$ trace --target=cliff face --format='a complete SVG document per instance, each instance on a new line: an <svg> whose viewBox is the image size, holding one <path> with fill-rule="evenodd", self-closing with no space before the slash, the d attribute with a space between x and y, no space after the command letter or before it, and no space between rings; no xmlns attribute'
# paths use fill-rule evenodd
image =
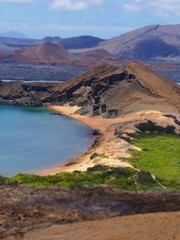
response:
<svg viewBox="0 0 180 240"><path fill-rule="evenodd" d="M24 83L19 81L13 82L4 82L0 81L0 103L6 104L10 104L26 106L41 106L46 103L55 104L62 104L75 101L79 97L74 93L83 86L87 86L87 90L90 83L96 79L98 79L103 75L105 75L116 70L115 68L110 66L105 67L99 67L84 74L80 75L80 77L71 80L63 83Z"/></svg>
<svg viewBox="0 0 180 240"><path fill-rule="evenodd" d="M0 103L7 104L17 105L24 106L42 106L43 99L47 96L51 97L50 96L49 89L52 89L52 86L47 84L24 84L21 82L10 82L6 83L1 81L0 84Z"/></svg>
<svg viewBox="0 0 180 240"><path fill-rule="evenodd" d="M55 83L50 84L38 83L25 84L20 82L12 83L0 83L0 102L21 105L25 105L38 106L46 103L57 104L61 104L68 103L72 105L77 105L82 107L79 113L94 116L101 115L107 117L114 117L126 113L144 110L158 110L166 112L180 112L180 87L170 80L150 70L146 67L135 62L133 62L120 69L109 66L102 66L94 69L71 80L61 84Z"/></svg>
<svg viewBox="0 0 180 240"><path fill-rule="evenodd" d="M82 114L112 116L118 116L122 114L143 110L157 110L171 112L180 112L180 87L170 80L160 75L137 63L133 62L120 69L113 68L115 67L107 66L96 68L80 76L65 83L55 87L52 96L55 102L68 102L82 107L79 112Z"/></svg>

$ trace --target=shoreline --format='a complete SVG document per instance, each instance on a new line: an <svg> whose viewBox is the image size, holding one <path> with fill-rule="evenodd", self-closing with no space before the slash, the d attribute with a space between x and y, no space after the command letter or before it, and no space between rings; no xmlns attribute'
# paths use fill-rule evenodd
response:
<svg viewBox="0 0 180 240"><path fill-rule="evenodd" d="M164 116L162 112L154 111L144 111L122 115L121 117L115 118L90 117L82 115L76 114L77 110L81 108L75 106L64 105L62 106L47 106L50 110L82 122L91 128L93 132L98 132L99 134L95 136L94 144L83 154L76 156L71 160L65 164L62 164L46 170L38 171L38 174L43 176L48 175L54 175L60 172L86 171L88 167L93 167L98 164L105 165L111 167L129 167L133 168L134 167L125 160L131 156L128 152L129 149L135 149L140 151L142 150L128 143L122 139L115 137L114 132L116 127L120 127L124 133L127 132L135 132L134 124L140 122L149 120L157 122L162 125L173 124L173 120ZM95 154L95 157L92 156Z"/></svg>
<svg viewBox="0 0 180 240"><path fill-rule="evenodd" d="M49 169L37 171L39 172L36 173L43 176L48 175L54 175L62 171L66 171L70 172L75 171L74 168L75 167L76 169L76 166L82 163L82 158L90 156L96 149L96 148L100 146L103 140L103 134L98 128L98 135L94 134L94 131L96 131L96 125L90 124L91 121L87 121L91 118L90 117L84 116L82 116L74 113L80 108L76 106L72 107L66 105L64 106L49 106L48 109L52 110L58 114L71 118L75 120L79 121L84 124L91 129L93 138L94 138L92 143L90 147L83 153L81 153L74 157L72 159L65 163L59 164L59 165Z"/></svg>

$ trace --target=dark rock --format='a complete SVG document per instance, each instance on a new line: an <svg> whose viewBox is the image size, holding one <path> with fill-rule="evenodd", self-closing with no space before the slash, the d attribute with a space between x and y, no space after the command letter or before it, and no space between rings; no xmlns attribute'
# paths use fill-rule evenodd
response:
<svg viewBox="0 0 180 240"><path fill-rule="evenodd" d="M95 104L99 104L100 102L100 97L95 97L94 100Z"/></svg>
<svg viewBox="0 0 180 240"><path fill-rule="evenodd" d="M98 105L93 105L93 111L96 111L100 109L100 106Z"/></svg>
<svg viewBox="0 0 180 240"><path fill-rule="evenodd" d="M90 160L92 160L97 157L98 157L98 154L96 153L94 153L90 156Z"/></svg>
<svg viewBox="0 0 180 240"><path fill-rule="evenodd" d="M118 110L116 109L110 109L112 110L108 110L108 115L112 117L114 117L118 116Z"/></svg>
<svg viewBox="0 0 180 240"><path fill-rule="evenodd" d="M102 105L101 106L101 111L102 113L106 113L106 105L104 104Z"/></svg>

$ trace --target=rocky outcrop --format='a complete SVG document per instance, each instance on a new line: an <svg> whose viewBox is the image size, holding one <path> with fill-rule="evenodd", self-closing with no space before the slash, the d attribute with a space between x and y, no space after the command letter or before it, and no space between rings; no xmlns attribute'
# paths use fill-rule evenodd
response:
<svg viewBox="0 0 180 240"><path fill-rule="evenodd" d="M63 83L24 83L19 81L13 82L4 82L0 81L0 103L27 106L41 106L48 103L53 104L63 104L67 102L72 102L79 96L74 93L83 86L90 84L95 79L97 79L104 74L105 75L115 70L114 67L107 66L105 67L100 67L83 74L79 77Z"/></svg>
<svg viewBox="0 0 180 240"><path fill-rule="evenodd" d="M78 113L94 116L100 115L106 117L115 117L127 113L145 110L157 110L167 112L180 112L180 86L177 85L172 81L152 71L148 68L135 62L131 62L121 69L117 69L111 66L102 66L94 69L73 79L61 84L55 83L36 83L26 84L21 82L9 83L0 82L0 102L11 104L33 106L40 106L44 104L63 104L68 103L72 105L77 105L81 107Z"/></svg>
<svg viewBox="0 0 180 240"><path fill-rule="evenodd" d="M50 89L52 88L51 84L25 84L19 81L15 82L10 82L6 83L1 81L0 84L0 103L7 104L23 106L42 106L43 102L43 100L46 96L50 97L51 96Z"/></svg>
<svg viewBox="0 0 180 240"><path fill-rule="evenodd" d="M180 192L123 192L115 189L96 187L98 188L79 188L68 190L57 187L45 188L34 188L22 186L6 185L0 185L0 235L2 240L9 236L17 236L21 237L25 233L34 229L40 229L59 224L78 222L89 220L101 219L118 216L127 215L138 213L163 212L176 211L180 211Z"/></svg>

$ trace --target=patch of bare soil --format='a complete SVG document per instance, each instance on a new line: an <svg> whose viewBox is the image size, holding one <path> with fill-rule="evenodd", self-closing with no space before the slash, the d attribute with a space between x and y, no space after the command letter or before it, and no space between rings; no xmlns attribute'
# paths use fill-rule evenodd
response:
<svg viewBox="0 0 180 240"><path fill-rule="evenodd" d="M66 224L67 225L54 226L50 228L44 230L42 229L38 231L26 234L24 238L28 240L33 239L39 240L41 239L58 240L56 239L70 240L81 240L79 239L88 240L133 240L168 240L176 240L180 239L180 212L172 212L170 213L162 213L144 214L129 216L121 217L117 217L110 219L82 222L84 223Z"/></svg>

